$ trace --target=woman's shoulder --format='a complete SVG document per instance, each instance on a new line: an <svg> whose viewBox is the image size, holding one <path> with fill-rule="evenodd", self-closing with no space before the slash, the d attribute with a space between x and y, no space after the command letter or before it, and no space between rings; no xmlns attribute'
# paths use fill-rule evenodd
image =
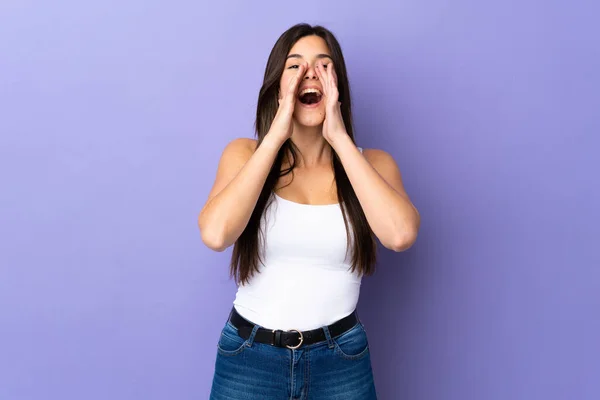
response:
<svg viewBox="0 0 600 400"><path fill-rule="evenodd" d="M365 158L378 172L387 171L398 171L398 164L390 153L386 151L381 149L371 148L363 148L362 152Z"/></svg>
<svg viewBox="0 0 600 400"><path fill-rule="evenodd" d="M366 159L371 162L390 162L393 158L390 153L386 151L381 149L371 148L360 148L359 148Z"/></svg>
<svg viewBox="0 0 600 400"><path fill-rule="evenodd" d="M257 146L257 140L249 138L240 137L232 140L228 143L223 151L223 157L230 158L228 157L245 158L250 158L255 151Z"/></svg>
<svg viewBox="0 0 600 400"><path fill-rule="evenodd" d="M254 152L256 149L258 141L255 139L243 137L239 137L232 140L227 144L226 149L241 150L245 150Z"/></svg>

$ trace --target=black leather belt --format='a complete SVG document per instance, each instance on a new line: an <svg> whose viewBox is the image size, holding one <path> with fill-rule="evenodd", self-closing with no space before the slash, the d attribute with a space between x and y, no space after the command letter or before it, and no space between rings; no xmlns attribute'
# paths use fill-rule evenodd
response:
<svg viewBox="0 0 600 400"><path fill-rule="evenodd" d="M306 331L289 330L291 331L273 330L263 328L259 328L255 334L254 341L259 343L263 343L279 347L286 347L290 349L296 349L303 345L309 345L327 340L324 329L320 328ZM331 339L339 336L354 327L359 322L355 311L348 316L328 326ZM229 320L232 325L237 328L239 336L245 339L249 338L254 328L255 324L245 319L233 307Z"/></svg>

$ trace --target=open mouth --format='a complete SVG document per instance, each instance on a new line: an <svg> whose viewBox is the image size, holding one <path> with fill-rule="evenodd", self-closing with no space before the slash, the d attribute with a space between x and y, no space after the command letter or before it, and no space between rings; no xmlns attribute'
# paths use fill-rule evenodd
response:
<svg viewBox="0 0 600 400"><path fill-rule="evenodd" d="M305 105L315 105L319 103L322 99L322 93L318 89L312 88L308 88L303 90L299 93L298 98L301 103Z"/></svg>

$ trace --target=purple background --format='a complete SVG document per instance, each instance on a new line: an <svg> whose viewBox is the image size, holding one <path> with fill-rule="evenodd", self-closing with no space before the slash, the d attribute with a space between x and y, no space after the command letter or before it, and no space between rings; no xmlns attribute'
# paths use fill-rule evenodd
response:
<svg viewBox="0 0 600 400"><path fill-rule="evenodd" d="M325 24L337 34L345 51L352 85L358 142L363 147L385 148L395 156L403 172L407 189L422 214L422 231L415 247L398 255L382 249L378 274L365 280L359 308L369 333L380 399L443 400L600 399L600 302L599 203L600 28L596 25L599 7L592 2L440 0L374 1L231 2L159 1L48 1L3 0L0 6L0 400L187 400L208 398L218 335L234 297L235 287L226 274L230 251L218 254L202 246L195 218L209 191L223 146L234 137L251 136L255 104L268 54L279 34L298 21Z"/></svg>

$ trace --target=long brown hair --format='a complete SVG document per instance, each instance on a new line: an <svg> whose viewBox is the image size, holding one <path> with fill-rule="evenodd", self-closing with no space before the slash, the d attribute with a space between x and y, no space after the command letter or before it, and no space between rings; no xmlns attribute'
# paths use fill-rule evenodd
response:
<svg viewBox="0 0 600 400"><path fill-rule="evenodd" d="M339 43L333 34L324 27L299 24L292 27L282 34L273 47L267 62L263 83L259 93L255 126L259 147L268 132L278 109L278 95L280 79L283 73L286 58L293 45L301 38L312 35L316 35L324 39L330 51L338 79L338 89L342 115L347 132L354 143L350 91L344 58ZM259 272L259 267L262 261L262 246L264 242L264 234L261 230L261 219L266 208L272 199L272 195L279 178L291 173L295 167L298 150L289 138L281 147L272 166L248 223L233 248L230 270L231 276L239 283L246 284L254 274ZM370 276L374 272L376 257L376 242L358 199L337 154L332 150L332 163L337 189L338 200L341 206L349 244L348 251L352 246L351 271ZM284 159L290 165L282 169Z"/></svg>

